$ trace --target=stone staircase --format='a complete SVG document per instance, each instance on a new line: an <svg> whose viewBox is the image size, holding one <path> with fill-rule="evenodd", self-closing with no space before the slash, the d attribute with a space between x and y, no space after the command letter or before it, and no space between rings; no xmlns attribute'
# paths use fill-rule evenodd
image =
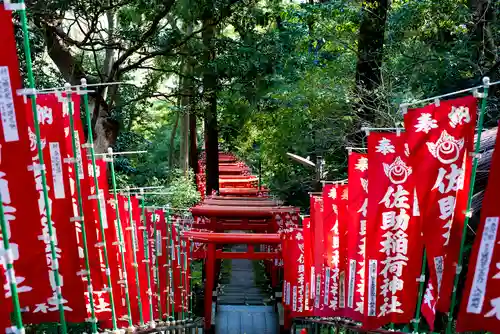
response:
<svg viewBox="0 0 500 334"><path fill-rule="evenodd" d="M269 294L258 287L255 281L254 267L252 261L241 259L231 260L231 273L229 277L222 282L221 292L218 297L218 303L216 315L216 334L273 334L277 333L279 328L277 315L274 310L274 306L270 304ZM232 248L233 251L244 251L247 247L243 245L237 245Z"/></svg>

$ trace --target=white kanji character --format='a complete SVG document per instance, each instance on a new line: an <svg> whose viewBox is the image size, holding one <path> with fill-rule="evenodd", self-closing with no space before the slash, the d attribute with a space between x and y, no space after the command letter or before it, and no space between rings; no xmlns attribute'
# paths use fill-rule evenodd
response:
<svg viewBox="0 0 500 334"><path fill-rule="evenodd" d="M46 313L48 312L48 308L47 304L43 303L39 304L36 304L36 306L33 312L34 313L40 313L38 312Z"/></svg>
<svg viewBox="0 0 500 334"><path fill-rule="evenodd" d="M463 125L463 123L470 123L471 119L471 118L468 107L462 106L458 107L452 106L452 108L448 116L449 116L449 123L452 128L456 128L457 125Z"/></svg>
<svg viewBox="0 0 500 334"><path fill-rule="evenodd" d="M387 296L388 292L391 292L391 294L395 294L398 291L403 291L404 281L396 276L394 276L390 279L388 278L384 278L383 283L381 287L381 294L385 296Z"/></svg>
<svg viewBox="0 0 500 334"><path fill-rule="evenodd" d="M485 314L485 317L490 317L495 316L499 321L500 319L500 297L498 297L490 300L490 304L492 307L492 308L489 312Z"/></svg>
<svg viewBox="0 0 500 334"><path fill-rule="evenodd" d="M368 168L368 159L365 157L360 157L357 162L355 166L355 170L356 169L362 172L366 171Z"/></svg>
<svg viewBox="0 0 500 334"><path fill-rule="evenodd" d="M451 170L448 175L446 169L441 167L435 183L432 189L438 189L440 193L447 193L451 191L456 191L463 188L464 180L464 171L462 168L458 168L456 164L451 164ZM447 186L445 188L444 179L446 179L449 181Z"/></svg>
<svg viewBox="0 0 500 334"><path fill-rule="evenodd" d="M389 186L387 191L383 198L378 204L384 203L387 208L404 208L409 209L410 207L408 203L408 198L409 192L404 189L402 185L398 185L396 192L392 186ZM393 201L391 201L391 197L393 197Z"/></svg>
<svg viewBox="0 0 500 334"><path fill-rule="evenodd" d="M431 114L429 113L422 113L418 119L418 124L415 125L416 131L417 132L423 132L427 134L429 133L429 131L433 129L438 127L437 122L437 121L433 119Z"/></svg>
<svg viewBox="0 0 500 334"><path fill-rule="evenodd" d="M357 212L362 214L365 218L367 214L368 199L369 198L365 198L361 207Z"/></svg>
<svg viewBox="0 0 500 334"><path fill-rule="evenodd" d="M440 219L445 220L449 218L453 215L455 208L455 197L453 196L448 196L438 200L438 201L440 212Z"/></svg>
<svg viewBox="0 0 500 334"><path fill-rule="evenodd" d="M395 148L394 146L389 139L388 139L384 137L379 141L379 144L376 148L376 152L379 153L383 153L381 154L386 155L389 153L395 153Z"/></svg>
<svg viewBox="0 0 500 334"><path fill-rule="evenodd" d="M382 224L381 228L384 230L391 229L395 226L396 218L396 213L397 212L393 211L382 212Z"/></svg>
<svg viewBox="0 0 500 334"><path fill-rule="evenodd" d="M337 192L335 187L332 187L329 192L328 197L332 199L336 199L337 197Z"/></svg>

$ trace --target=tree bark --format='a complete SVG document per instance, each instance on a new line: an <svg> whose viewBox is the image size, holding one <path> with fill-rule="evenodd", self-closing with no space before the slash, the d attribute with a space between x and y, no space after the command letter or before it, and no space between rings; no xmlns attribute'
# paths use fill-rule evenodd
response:
<svg viewBox="0 0 500 334"><path fill-rule="evenodd" d="M361 118L365 121L372 123L377 119L376 111L380 105L375 91L379 86L381 82L381 68L383 60L383 51L385 30L387 14L389 6L388 0L367 0L363 3L362 14L362 20L360 26L358 45L358 57L356 71L356 86L358 94L360 98L360 104L358 109L362 110Z"/></svg>
<svg viewBox="0 0 500 334"><path fill-rule="evenodd" d="M183 58L181 73L183 76L181 79L181 88L180 107L182 115L181 120L181 129L180 162L181 169L186 177L189 170L189 158L190 148L189 144L190 132L190 112L193 108L192 107L193 100L192 96L193 90L193 82L192 78L193 67L192 60L189 54L190 51L187 45L183 49L183 53L187 55ZM189 22L184 32L188 35L192 33L193 29L193 25Z"/></svg>
<svg viewBox="0 0 500 334"><path fill-rule="evenodd" d="M198 166L198 150L197 143L198 140L197 135L197 117L193 109L190 110L189 119L189 127L190 135L189 146L190 144L189 153L189 163L191 168L195 174L199 173Z"/></svg>
<svg viewBox="0 0 500 334"><path fill-rule="evenodd" d="M207 196L211 194L213 190L219 191L218 146L217 102L217 78L211 63L215 58L214 41L216 29L212 12L208 7L203 16L203 23L206 27L202 34L204 49L203 55L204 61L203 86L203 92L205 103L204 117L206 140L205 146L206 158L206 190Z"/></svg>

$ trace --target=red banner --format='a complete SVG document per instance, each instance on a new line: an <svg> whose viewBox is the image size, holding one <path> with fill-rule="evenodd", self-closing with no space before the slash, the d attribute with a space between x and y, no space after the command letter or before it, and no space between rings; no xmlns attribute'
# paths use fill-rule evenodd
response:
<svg viewBox="0 0 500 334"><path fill-rule="evenodd" d="M323 190L323 233L325 237L325 248L324 265L325 263L324 277L322 282L323 288L327 293L323 293L323 303L327 310L321 315L326 316L340 316L344 315L345 307L345 263L346 249L347 245L345 236L346 232L346 226L345 211L347 196L347 186L338 184L327 184Z"/></svg>
<svg viewBox="0 0 500 334"><path fill-rule="evenodd" d="M499 228L500 210L498 199L498 190L500 186L500 132L498 132L487 185L485 192L481 210L481 222L477 231L468 267L468 274L457 323L457 331L484 331L497 333L500 326L500 236Z"/></svg>
<svg viewBox="0 0 500 334"><path fill-rule="evenodd" d="M425 295L422 311L432 329L433 327L436 303L438 309L445 312L449 310L449 302L451 294L456 261L459 253L459 248L466 207L467 193L463 183L469 183L470 165L470 159L465 166L464 159L468 153L472 151L477 104L476 99L471 96L440 102L438 107L434 103L423 108L411 110L405 115L405 125L407 132L408 144L411 155L411 164L414 168L415 178L419 180L416 184L416 188L423 226L423 232L430 271L430 278Z"/></svg>
<svg viewBox="0 0 500 334"><path fill-rule="evenodd" d="M131 198L131 199L137 242L138 246L137 251L137 260L141 293L141 297L143 313L143 318L145 322L151 322L149 310L149 293L153 293L148 290L148 281L146 259L146 254L148 247L147 242L144 238L144 232L146 228L145 221L143 221L142 209L139 205L139 201L136 196ZM149 260L149 253L148 255L148 262Z"/></svg>
<svg viewBox="0 0 500 334"><path fill-rule="evenodd" d="M52 234L59 265L59 279L62 290L62 302L64 306L66 320L73 322L83 322L87 317L85 293L87 288L82 279L79 258L84 255L79 249L74 216L68 169L64 165L64 158L68 156L68 152L64 130L63 107L65 100L52 94L48 94L37 97L37 109L40 132L45 165L45 171L52 225ZM50 283L52 291L49 295L39 294L40 299L33 308L24 315L25 321L32 323L37 323L49 321L58 321L59 317L56 281L54 273L50 268L52 263L49 228L47 216L47 209L43 199L42 175L40 169L36 167L39 162L34 125L33 120L28 119L28 131L31 142L30 148L33 161L33 171L37 189L40 195L39 208L41 223L41 234L39 238L44 242L47 259L46 264ZM26 108L27 118L32 115L31 105L27 104Z"/></svg>
<svg viewBox="0 0 500 334"><path fill-rule="evenodd" d="M366 154L354 153L350 153L348 164L349 192L347 222L348 226L347 243L347 262L346 266L347 288L347 316L356 321L362 321L364 314L365 265L366 226L366 222L368 205L368 157Z"/></svg>
<svg viewBox="0 0 500 334"><path fill-rule="evenodd" d="M33 155L30 151L30 139L27 132L28 123L22 96L17 95L16 91L22 88L19 72L16 48L11 14L0 5L0 40L3 50L0 59L0 108L1 112L0 133L0 191L7 227L11 250L10 259L6 256L0 257L3 271L2 279L6 290L0 296L0 304L2 308L0 315L0 326L2 330L10 326L10 312L12 308L10 286L6 279L15 280L17 283L21 306L32 313L39 303L47 303L40 297L52 295L52 290L49 280L47 261L44 242L37 237L41 234L40 215L37 209L40 198L40 194L36 187L32 172L28 171L28 167L32 164ZM15 271L6 272L5 260L12 261ZM0 249L3 250L3 242Z"/></svg>
<svg viewBox="0 0 500 334"><path fill-rule="evenodd" d="M325 238L323 227L323 198L319 196L311 196L310 218L313 240L311 251L313 255L313 264L312 268L314 268L311 273L311 283L313 315L319 316L323 315L324 307L323 303L324 299L324 262L325 250L324 246Z"/></svg>
<svg viewBox="0 0 500 334"><path fill-rule="evenodd" d="M364 327L368 329L374 329L388 323L408 323L414 316L414 311L416 302L418 285L417 280L420 274L421 245L420 230L419 226L412 221L412 214L414 186L412 170L408 162L408 153L405 147L405 135L390 133L371 133L368 138L368 158L370 165L368 172L368 211L366 232L368 236L366 240L366 274L367 284L365 290L365 318Z"/></svg>
<svg viewBox="0 0 500 334"><path fill-rule="evenodd" d="M306 292L305 289L306 273L304 257L304 237L301 229L295 229L288 233L288 238L286 242L286 265L290 264L286 279L287 283L287 295L285 296L286 302L289 306L290 314L291 317L302 317L309 313L305 309Z"/></svg>
<svg viewBox="0 0 500 334"><path fill-rule="evenodd" d="M304 289L303 312L309 316L312 314L314 303L313 304L314 298L312 281L316 281L311 277L315 277L315 272L313 255L312 251L314 239L314 236L312 226L312 217L310 218L305 218L303 221L304 252L304 263L305 267L304 272L305 276ZM311 197L311 207L314 208L314 197ZM314 210L312 210L311 215L313 214Z"/></svg>

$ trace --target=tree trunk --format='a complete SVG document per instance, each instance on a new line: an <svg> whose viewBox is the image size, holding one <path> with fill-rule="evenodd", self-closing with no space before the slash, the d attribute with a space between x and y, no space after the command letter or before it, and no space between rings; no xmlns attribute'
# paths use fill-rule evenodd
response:
<svg viewBox="0 0 500 334"><path fill-rule="evenodd" d="M388 0L366 0L363 5L358 44L358 57L356 71L356 86L360 99L360 104L358 108L362 111L361 118L365 121L372 123L377 119L377 111L380 102L375 91L379 86L381 82L381 68L383 60L383 51L386 20L388 9Z"/></svg>
<svg viewBox="0 0 500 334"><path fill-rule="evenodd" d="M193 87L193 81L191 77L193 74L193 66L191 57L189 55L190 50L187 45L183 49L183 53L188 55L183 57L181 72L182 76L180 80L181 86L180 92L181 92L180 103L181 115L181 134L180 157L180 167L186 177L188 175L189 167L189 156L190 120L190 110L194 108L191 107L193 100L192 95ZM193 30L193 25L188 23L185 32L189 36Z"/></svg>
<svg viewBox="0 0 500 334"><path fill-rule="evenodd" d="M202 34L204 49L203 55L204 61L203 86L203 92L205 103L204 119L206 139L205 147L206 157L206 190L207 196L211 194L213 190L219 191L218 146L217 102L217 81L216 74L210 63L215 59L214 42L216 27L213 20L212 12L208 7L203 16L203 23L206 27Z"/></svg>
<svg viewBox="0 0 500 334"><path fill-rule="evenodd" d="M198 161L197 138L197 118L193 107L190 111L189 118L190 138L189 145L190 143L189 154L190 155L189 160L190 167L193 171L195 175L199 172L198 167Z"/></svg>

